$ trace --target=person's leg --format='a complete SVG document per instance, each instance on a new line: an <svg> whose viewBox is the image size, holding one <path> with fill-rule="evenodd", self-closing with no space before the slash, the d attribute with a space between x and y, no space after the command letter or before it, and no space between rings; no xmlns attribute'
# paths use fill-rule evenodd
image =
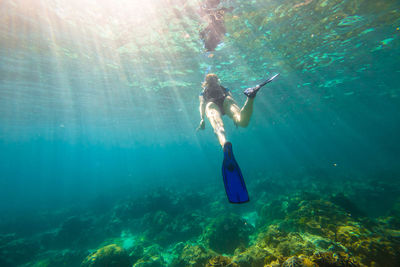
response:
<svg viewBox="0 0 400 267"><path fill-rule="evenodd" d="M225 134L224 125L222 119L221 113L218 106L214 103L210 102L206 105L205 111L206 115L212 126L214 130L214 132L217 136L220 144L221 144L222 148L226 142L226 138Z"/></svg>
<svg viewBox="0 0 400 267"><path fill-rule="evenodd" d="M227 96L223 104L224 110L227 115L234 120L235 124L241 127L247 127L250 121L251 116L253 111L254 98L247 98L247 99L244 105L241 110L235 101L231 96Z"/></svg>

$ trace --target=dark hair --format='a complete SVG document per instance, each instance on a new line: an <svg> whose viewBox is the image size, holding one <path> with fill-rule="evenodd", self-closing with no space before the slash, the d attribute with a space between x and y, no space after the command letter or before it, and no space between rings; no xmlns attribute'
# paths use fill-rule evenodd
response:
<svg viewBox="0 0 400 267"><path fill-rule="evenodd" d="M202 84L202 87L204 88L211 87L209 88L220 86L219 81L219 79L217 75L213 73L211 73L206 75L205 80Z"/></svg>

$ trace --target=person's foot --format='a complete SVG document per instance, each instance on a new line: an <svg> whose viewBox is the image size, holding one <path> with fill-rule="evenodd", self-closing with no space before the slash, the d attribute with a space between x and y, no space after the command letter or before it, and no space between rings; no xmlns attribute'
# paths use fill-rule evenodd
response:
<svg viewBox="0 0 400 267"><path fill-rule="evenodd" d="M245 95L250 98L254 98L261 87L258 84L257 86L249 88L247 88L244 92Z"/></svg>
<svg viewBox="0 0 400 267"><path fill-rule="evenodd" d="M226 141L223 146L223 151L226 152L230 152L232 149L232 143L228 141Z"/></svg>

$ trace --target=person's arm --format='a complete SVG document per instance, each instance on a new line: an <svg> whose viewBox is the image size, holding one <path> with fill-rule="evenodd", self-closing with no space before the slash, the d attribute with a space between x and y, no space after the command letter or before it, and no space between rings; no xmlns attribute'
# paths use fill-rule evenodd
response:
<svg viewBox="0 0 400 267"><path fill-rule="evenodd" d="M201 120L204 120L205 110L205 103L204 98L201 94L199 97L200 106L199 108Z"/></svg>
<svg viewBox="0 0 400 267"><path fill-rule="evenodd" d="M200 115L201 119L199 127L198 126L197 130L203 130L205 127L204 117L205 115L205 108L206 104L205 103L204 98L201 94L199 97L200 106L199 107Z"/></svg>

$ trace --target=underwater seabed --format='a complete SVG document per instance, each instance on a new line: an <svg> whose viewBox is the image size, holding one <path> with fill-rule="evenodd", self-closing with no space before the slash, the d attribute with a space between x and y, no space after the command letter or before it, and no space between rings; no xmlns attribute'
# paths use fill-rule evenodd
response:
<svg viewBox="0 0 400 267"><path fill-rule="evenodd" d="M120 266L253 266L400 266L400 180L397 174L381 172L367 177L335 176L324 170L309 170L296 173L277 173L269 176L259 173L257 179L248 184L252 202L244 205L233 205L228 203L220 187L215 186L203 187L204 190L165 188L156 190L143 197L100 198L85 208L74 207L50 212L42 212L25 220L16 219L2 222L0 240L0 266Z"/></svg>

